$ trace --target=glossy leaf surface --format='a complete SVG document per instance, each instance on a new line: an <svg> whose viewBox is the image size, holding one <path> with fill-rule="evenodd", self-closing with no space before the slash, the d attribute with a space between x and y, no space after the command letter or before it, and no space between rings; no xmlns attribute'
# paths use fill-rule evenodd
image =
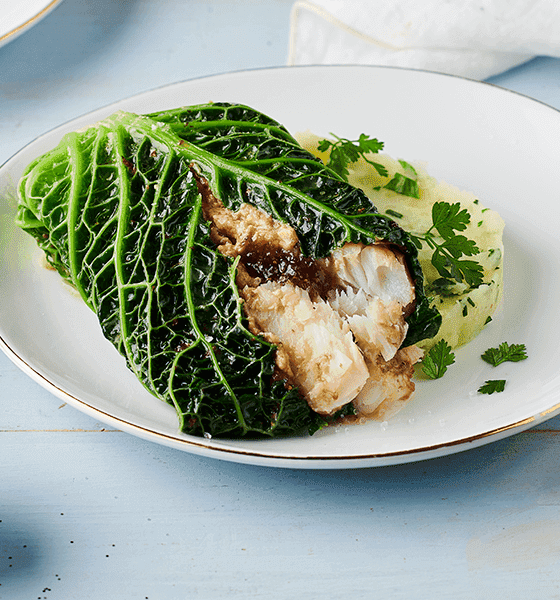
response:
<svg viewBox="0 0 560 600"><path fill-rule="evenodd" d="M321 258L348 241L373 242L383 238L406 249L417 290L417 308L409 319L409 344L437 331L439 316L427 307L415 248L403 231L377 213L367 197L347 184L301 148L283 127L248 107L213 104L144 116L120 112L82 132L65 135L59 146L31 163L21 181L18 223L37 239L52 265L77 288L86 303L97 313L103 332L125 358L129 367L150 392L176 407L182 430L197 435L230 436L286 434L317 427L318 418L297 391L274 379L275 347L248 332L235 282L236 262L221 255L209 238L209 225L203 220L197 179L203 178L226 207L235 210L247 201L295 228L306 256Z"/></svg>

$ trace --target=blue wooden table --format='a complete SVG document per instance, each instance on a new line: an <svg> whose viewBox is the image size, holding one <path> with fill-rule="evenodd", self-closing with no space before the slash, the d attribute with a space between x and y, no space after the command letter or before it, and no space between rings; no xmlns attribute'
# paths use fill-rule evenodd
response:
<svg viewBox="0 0 560 600"><path fill-rule="evenodd" d="M200 458L142 440L109 427L69 407L37 385L2 355L0 359L0 600L245 598L427 599L560 599L560 418L489 446L434 460L391 467L341 471L271 469ZM286 64L291 0L65 0L46 18L0 50L0 164L35 137L65 121L116 100L172 82L229 71ZM560 108L560 59L539 58L491 80L495 83Z"/></svg>

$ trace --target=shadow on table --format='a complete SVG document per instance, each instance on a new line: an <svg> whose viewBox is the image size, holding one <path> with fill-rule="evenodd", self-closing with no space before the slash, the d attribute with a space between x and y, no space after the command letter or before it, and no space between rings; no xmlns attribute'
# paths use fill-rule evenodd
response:
<svg viewBox="0 0 560 600"><path fill-rule="evenodd" d="M44 535L31 523L20 522L17 517L13 517L2 509L0 516L0 598L11 597L12 593L29 591L30 594L35 594L37 585L34 575L39 571L43 571L45 559L49 551L43 547L48 538Z"/></svg>

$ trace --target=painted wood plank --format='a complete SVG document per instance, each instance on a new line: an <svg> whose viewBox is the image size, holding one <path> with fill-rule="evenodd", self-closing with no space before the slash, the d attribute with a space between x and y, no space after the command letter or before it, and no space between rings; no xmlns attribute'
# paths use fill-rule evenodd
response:
<svg viewBox="0 0 560 600"><path fill-rule="evenodd" d="M265 469L199 458L144 441L106 427L53 397L0 355L0 511L0 600L144 599L239 598L433 599L560 598L560 416L507 440L453 456L395 467L341 472ZM37 135L73 117L126 96L167 83L216 72L285 64L291 0L115 1L67 0L41 23L0 51L0 164ZM530 64L492 79L496 83L558 106L560 102L560 61L541 57Z"/></svg>
<svg viewBox="0 0 560 600"><path fill-rule="evenodd" d="M552 597L560 584L560 448L558 434L529 432L487 447L445 458L388 468L336 472L281 470L246 466L194 457L119 433L67 433L2 434L0 444L3 490L0 495L0 598L207 598L291 598L300 596L340 598L490 598L498 591L507 598Z"/></svg>

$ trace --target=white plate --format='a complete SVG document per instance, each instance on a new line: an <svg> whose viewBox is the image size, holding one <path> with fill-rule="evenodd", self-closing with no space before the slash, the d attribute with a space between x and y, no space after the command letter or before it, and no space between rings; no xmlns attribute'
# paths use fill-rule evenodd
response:
<svg viewBox="0 0 560 600"><path fill-rule="evenodd" d="M0 169L0 276L0 346L16 364L55 395L103 422L152 441L197 454L234 461L271 466L303 468L349 468L395 464L449 454L503 438L537 424L560 412L560 319L556 316L560 293L560 204L557 199L560 188L560 113L546 105L490 85L434 73L378 67L323 67L279 68L219 75L176 84L135 96L72 121L30 143ZM457 352L456 361L442 380L418 383L416 397L390 422L329 429L310 437L256 441L227 441L199 439L178 433L174 410L149 395L127 370L122 359L101 334L94 316L55 274L44 269L34 241L12 225L15 209L14 186L26 164L56 144L63 133L89 124L119 109L144 112L209 101L245 102L281 121L293 132L309 129L321 135L331 132L353 139L363 131L385 141L387 153L401 158L426 161L431 174L476 193L485 204L499 211L506 221L505 301L496 318L476 340ZM504 341L527 344L529 359L519 363L505 363L494 369L479 358L483 351ZM507 379L505 392L482 396L475 391L486 379Z"/></svg>
<svg viewBox="0 0 560 600"><path fill-rule="evenodd" d="M54 9L62 0L0 0L0 46L1 46L11 41L28 29L36 24Z"/></svg>

